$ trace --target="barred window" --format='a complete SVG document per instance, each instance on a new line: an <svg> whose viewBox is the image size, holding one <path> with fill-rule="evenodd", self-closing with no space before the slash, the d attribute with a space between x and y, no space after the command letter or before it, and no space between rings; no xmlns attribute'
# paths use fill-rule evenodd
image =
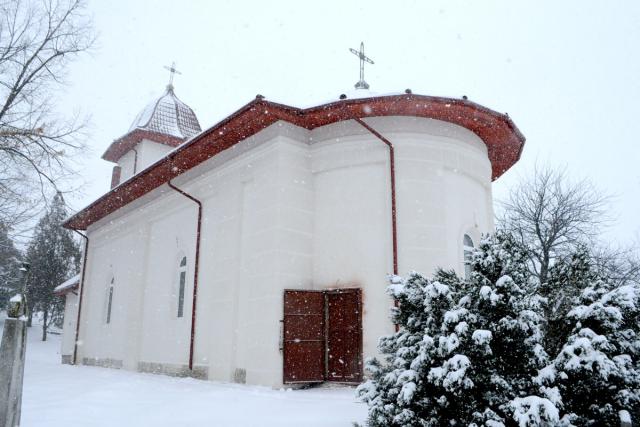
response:
<svg viewBox="0 0 640 427"><path fill-rule="evenodd" d="M115 280L113 276L112 276L109 284L107 288L106 309L105 323L110 325L111 319L113 302L114 286Z"/></svg>
<svg viewBox="0 0 640 427"><path fill-rule="evenodd" d="M184 302L186 281L187 259L186 257L183 257L180 262L178 273L178 304L177 317L184 317Z"/></svg>

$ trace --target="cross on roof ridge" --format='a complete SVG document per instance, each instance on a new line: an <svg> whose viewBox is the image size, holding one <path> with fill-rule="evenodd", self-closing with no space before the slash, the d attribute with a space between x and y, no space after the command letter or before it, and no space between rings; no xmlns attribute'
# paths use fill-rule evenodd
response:
<svg viewBox="0 0 640 427"><path fill-rule="evenodd" d="M349 49L351 53L357 56L360 60L360 79L355 85L355 89L369 89L369 85L364 79L364 63L366 62L374 65L374 61L367 57L364 52L364 44L365 43L361 42L359 51L352 48Z"/></svg>
<svg viewBox="0 0 640 427"><path fill-rule="evenodd" d="M172 62L171 66L164 66L164 68L170 72L170 76L169 83L167 86L168 89L173 89L173 79L175 74L181 75L182 73L175 68L175 62L176 61Z"/></svg>

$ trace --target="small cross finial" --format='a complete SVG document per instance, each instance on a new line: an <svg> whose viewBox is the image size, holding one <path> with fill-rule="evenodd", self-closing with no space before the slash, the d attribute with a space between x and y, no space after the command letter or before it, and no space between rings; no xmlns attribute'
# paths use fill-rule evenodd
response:
<svg viewBox="0 0 640 427"><path fill-rule="evenodd" d="M173 89L173 79L175 74L181 75L182 73L175 68L175 62L172 62L171 66L163 66L166 70L170 71L170 76L169 83L167 87L171 89Z"/></svg>
<svg viewBox="0 0 640 427"><path fill-rule="evenodd" d="M364 63L366 62L374 65L374 61L367 57L364 52L364 44L365 43L361 42L360 49L359 51L351 48L349 50L360 59L360 79L355 85L355 89L369 89L369 85L364 79Z"/></svg>

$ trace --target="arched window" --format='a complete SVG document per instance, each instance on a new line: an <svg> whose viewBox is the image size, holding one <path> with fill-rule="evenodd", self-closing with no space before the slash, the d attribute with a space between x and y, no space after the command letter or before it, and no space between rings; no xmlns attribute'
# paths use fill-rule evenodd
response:
<svg viewBox="0 0 640 427"><path fill-rule="evenodd" d="M178 293L178 304L177 317L183 317L184 313L184 303L186 280L187 264L187 260L186 256L181 259L179 266L178 273L178 282L179 286Z"/></svg>
<svg viewBox="0 0 640 427"><path fill-rule="evenodd" d="M465 274L465 280L469 280L471 276L471 263L474 246L473 240L471 238L468 234L465 234L463 238L463 254Z"/></svg>
<svg viewBox="0 0 640 427"><path fill-rule="evenodd" d="M115 281L113 276L112 276L109 284L107 290L106 312L105 323L109 324L111 320L112 309L113 299L114 287L114 283Z"/></svg>

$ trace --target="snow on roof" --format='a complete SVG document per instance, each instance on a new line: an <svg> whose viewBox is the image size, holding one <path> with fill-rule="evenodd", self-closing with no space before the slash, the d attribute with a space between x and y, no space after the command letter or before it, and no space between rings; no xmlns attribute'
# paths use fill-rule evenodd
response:
<svg viewBox="0 0 640 427"><path fill-rule="evenodd" d="M79 285L79 283L81 275L79 273L56 287L53 292L56 294L62 294L66 293L75 288Z"/></svg>
<svg viewBox="0 0 640 427"><path fill-rule="evenodd" d="M412 116L445 121L468 129L478 135L486 144L492 168L492 179L496 179L517 162L525 142L525 138L507 114L502 114L469 100L413 94L409 90L400 95L377 95L367 90L360 90L351 98L341 99L325 104L303 109L266 100L260 95L210 128L197 134L185 142L175 137L163 135L180 141L169 153L131 178L117 186L82 210L73 215L62 224L67 229L84 230L92 224L203 162L278 121L284 121L309 130L337 122L359 118L393 116ZM113 162L122 155L122 150L118 151L116 140L102 157ZM137 128L129 134L153 131Z"/></svg>
<svg viewBox="0 0 640 427"><path fill-rule="evenodd" d="M373 91L368 89L350 89L352 90L345 91L330 97L328 95L319 100L304 102L296 102L292 104L299 108L306 109L345 100L350 100L372 98L378 98L388 96L395 96L404 94L405 92L396 91L392 92L386 92L382 93ZM290 104L287 102L283 102L277 99L273 99L267 95L264 99L283 104Z"/></svg>
<svg viewBox="0 0 640 427"><path fill-rule="evenodd" d="M148 130L181 138L189 138L201 132L200 125L196 116L192 109L184 103L178 99L174 92L172 85L168 85L164 94L150 103L137 115L128 132L138 129Z"/></svg>

